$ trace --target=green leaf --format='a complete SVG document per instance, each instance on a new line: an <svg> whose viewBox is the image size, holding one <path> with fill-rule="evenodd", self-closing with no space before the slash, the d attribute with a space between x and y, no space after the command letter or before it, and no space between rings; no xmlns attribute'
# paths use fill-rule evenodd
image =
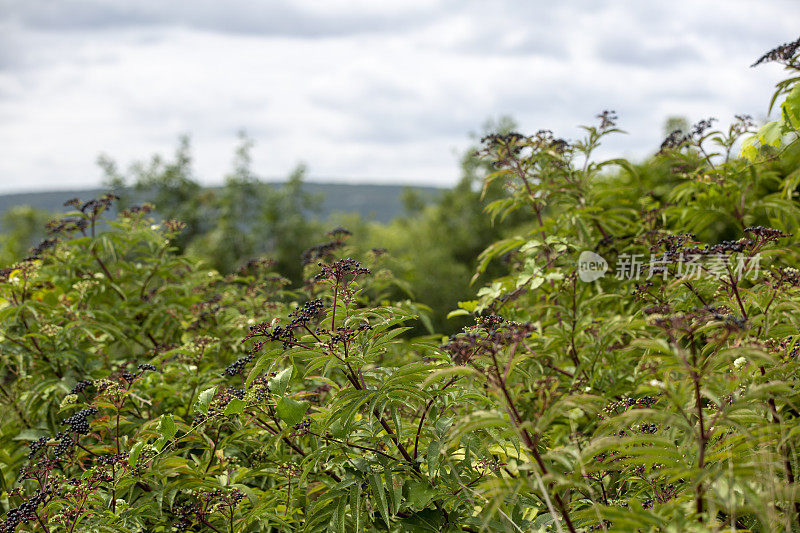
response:
<svg viewBox="0 0 800 533"><path fill-rule="evenodd" d="M341 439L345 438L347 435L346 429L342 423L342 421L337 419L331 423L329 427L329 431L333 437Z"/></svg>
<svg viewBox="0 0 800 533"><path fill-rule="evenodd" d="M408 486L408 491L407 502L410 507L415 510L422 510L427 506L428 502L436 496L437 492L427 481L411 481Z"/></svg>
<svg viewBox="0 0 800 533"><path fill-rule="evenodd" d="M460 316L465 316L470 314L470 312L465 309L458 309L449 312L446 317L448 319L454 318Z"/></svg>
<svg viewBox="0 0 800 533"><path fill-rule="evenodd" d="M172 414L166 414L162 415L157 429L163 439L169 440L176 434L177 430Z"/></svg>
<svg viewBox="0 0 800 533"><path fill-rule="evenodd" d="M431 441L428 446L426 455L429 471L432 474L438 470L439 464L439 458L441 450L441 445L439 441Z"/></svg>
<svg viewBox="0 0 800 533"><path fill-rule="evenodd" d="M789 124L792 128L796 128L800 127L800 85L796 85L787 96L782 105L784 113L788 120Z"/></svg>
<svg viewBox="0 0 800 533"><path fill-rule="evenodd" d="M361 487L360 483L356 483L351 486L350 493L350 507L354 522L354 531L359 532L361 529Z"/></svg>
<svg viewBox="0 0 800 533"><path fill-rule="evenodd" d="M299 402L290 398L281 398L277 404L277 413L280 419L284 421L287 425L292 426L296 424L302 420L309 406L309 402Z"/></svg>
<svg viewBox="0 0 800 533"><path fill-rule="evenodd" d="M207 415L209 410L210 404L217 390L216 386L203 391L198 395L198 399L195 405L195 411Z"/></svg>
<svg viewBox="0 0 800 533"><path fill-rule="evenodd" d="M287 388L293 373L293 367L289 367L279 372L269 380L269 388L272 393L279 395L283 395Z"/></svg>
<svg viewBox="0 0 800 533"><path fill-rule="evenodd" d="M177 432L177 428L174 421L173 417L170 413L169 415L162 415L158 425L157 430L161 436L154 444L155 448L160 452L163 448Z"/></svg>
<svg viewBox="0 0 800 533"><path fill-rule="evenodd" d="M390 527L388 505L383 483L382 479L379 473L375 472L371 472L368 476L368 480L374 497L377 501L374 502L376 505L387 526Z"/></svg>
<svg viewBox="0 0 800 533"><path fill-rule="evenodd" d="M346 514L347 498L340 497L337 510L337 533L345 533L345 522Z"/></svg>
<svg viewBox="0 0 800 533"><path fill-rule="evenodd" d="M145 444L145 441L139 441L132 447L129 456L128 462L131 467L135 466L138 460L138 458Z"/></svg>
<svg viewBox="0 0 800 533"><path fill-rule="evenodd" d="M757 135L762 146L774 146L776 147L780 145L783 131L783 126L779 121L774 121L766 124L760 128Z"/></svg>
<svg viewBox="0 0 800 533"><path fill-rule="evenodd" d="M229 402L224 411L224 415L232 415L239 414L243 413L246 402L238 398L232 398Z"/></svg>

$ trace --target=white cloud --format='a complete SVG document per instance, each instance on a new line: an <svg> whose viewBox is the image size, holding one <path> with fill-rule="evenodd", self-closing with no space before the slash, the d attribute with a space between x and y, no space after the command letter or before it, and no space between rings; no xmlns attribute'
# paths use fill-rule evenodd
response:
<svg viewBox="0 0 800 533"><path fill-rule="evenodd" d="M795 37L800 18L790 2L736 0L661 4L629 1L549 3L516 1L480 2L343 2L195 2L191 4L156 2L121 3L78 0L16 4L0 1L0 191L96 185L101 177L93 162L102 151L124 163L148 157L154 151L171 152L180 133L192 135L198 178L218 183L229 167L237 129L246 129L257 142L253 161L259 175L282 177L299 161L308 162L312 177L369 181L386 180L447 185L459 175L456 152L469 146L468 132L478 131L487 118L512 114L525 132L548 127L564 138L578 136L577 127L605 108L615 109L629 135L609 142L605 154L643 156L659 146L663 121L669 115L686 115L692 120L714 115L724 122L737 112L764 115L773 83L782 77L778 67L747 68L763 51Z"/></svg>

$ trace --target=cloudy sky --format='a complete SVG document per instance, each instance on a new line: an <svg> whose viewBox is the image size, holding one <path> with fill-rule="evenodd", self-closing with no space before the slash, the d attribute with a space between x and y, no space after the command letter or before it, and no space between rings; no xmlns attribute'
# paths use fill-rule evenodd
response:
<svg viewBox="0 0 800 533"><path fill-rule="evenodd" d="M666 117L681 114L693 121L712 115L725 123L737 112L764 118L773 85L783 74L776 64L752 69L748 66L765 50L799 37L800 5L796 0L673 0L669 2L633 0L472 0L195 0L188 2L156 0L0 0L0 192L86 187L99 184L102 176L94 161L104 152L124 166L157 152L171 154L181 133L191 135L197 179L218 184L230 167L237 131L244 130L254 139L254 170L269 179L284 177L300 161L307 163L312 180L450 185L458 178L458 157L488 118L512 115L525 133L547 128L566 138L576 138L579 126L604 109L615 109L627 134L608 143L605 154L643 157L659 146Z"/></svg>

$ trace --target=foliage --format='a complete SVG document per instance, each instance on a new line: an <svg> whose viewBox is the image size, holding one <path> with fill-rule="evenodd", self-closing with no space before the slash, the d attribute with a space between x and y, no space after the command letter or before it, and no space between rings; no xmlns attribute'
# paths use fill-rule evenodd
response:
<svg viewBox="0 0 800 533"><path fill-rule="evenodd" d="M48 225L51 235L28 259L0 271L1 393L8 410L0 425L4 519L0 531L510 531L800 531L798 471L800 257L796 246L798 157L795 144L785 146L765 160L733 157L735 146L753 127L744 116L720 132L707 120L667 139L656 157L639 166L622 159L596 161L592 155L606 136L618 133L614 112L605 111L579 141L568 142L545 130L529 136L506 130L484 137L479 155L492 170L483 178L486 217L499 223L497 240L478 255L475 296L450 314L471 323L453 337L417 336L411 328L427 309L399 295L405 284L392 275L391 253L350 244L350 231L338 227L303 254L302 282L293 286L265 259L256 259L223 276L176 247L185 223L151 219L152 206L128 206L115 221L102 219L115 197L69 202L74 211ZM428 230L407 238L452 235L466 261L474 260L476 242L459 233L458 210L446 214L424 207ZM251 182L244 171L231 181L231 205L249 197ZM455 257L444 238L421 242L435 257ZM468 185L445 201L480 200ZM246 236L227 213L229 235Z"/></svg>
<svg viewBox="0 0 800 533"><path fill-rule="evenodd" d="M45 211L26 206L17 206L2 214L2 222L3 232L0 236L0 264L5 265L22 259L28 255L28 251L45 237L44 226L52 216Z"/></svg>
<svg viewBox="0 0 800 533"><path fill-rule="evenodd" d="M255 256L268 254L277 261L277 265L288 278L295 282L301 281L302 271L297 261L302 251L313 244L314 235L321 229L311 216L317 212L319 199L303 190L305 167L300 165L280 187L261 181L251 168L252 141L242 133L234 159L232 172L226 176L223 187L216 190L202 187L194 177L189 139L183 136L172 160L165 160L157 154L147 163L141 162L133 164L128 176L121 174L113 161L107 157L100 157L106 183L120 195L122 208L129 206L134 198L154 204L162 220L179 220L185 224L185 229L172 237L174 247L192 257L204 260L207 265L223 273L231 273Z"/></svg>

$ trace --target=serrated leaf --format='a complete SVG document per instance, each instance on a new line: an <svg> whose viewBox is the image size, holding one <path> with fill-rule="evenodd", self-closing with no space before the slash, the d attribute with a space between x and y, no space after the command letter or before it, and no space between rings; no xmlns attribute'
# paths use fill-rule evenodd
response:
<svg viewBox="0 0 800 533"><path fill-rule="evenodd" d="M174 436L178 432L172 415L162 415L158 425L157 430L161 436L154 444L155 448L160 452L164 447Z"/></svg>
<svg viewBox="0 0 800 533"><path fill-rule="evenodd" d="M371 472L368 476L368 480L374 497L377 501L374 502L376 505L387 526L390 527L388 505L383 483L382 479L379 473L375 472Z"/></svg>
<svg viewBox="0 0 800 533"><path fill-rule="evenodd" d="M441 444L437 441L431 441L428 446L426 455L426 459L428 464L429 471L431 474L437 471L439 466L439 457L441 450Z"/></svg>
<svg viewBox="0 0 800 533"><path fill-rule="evenodd" d="M195 411L207 415L209 410L210 404L217 390L216 386L203 391L198 395L198 399L195 405Z"/></svg>
<svg viewBox="0 0 800 533"><path fill-rule="evenodd" d="M166 415L162 415L157 429L163 439L169 440L176 434L177 430L173 417L170 413Z"/></svg>
<svg viewBox="0 0 800 533"><path fill-rule="evenodd" d="M270 391L277 395L283 395L285 392L291 379L293 371L293 367L289 367L279 372L269 380L269 387Z"/></svg>
<svg viewBox="0 0 800 533"><path fill-rule="evenodd" d="M132 447L129 453L128 464L132 467L136 465L139 456L144 446L144 441L139 441Z"/></svg>
<svg viewBox="0 0 800 533"><path fill-rule="evenodd" d="M361 529L361 487L360 483L356 483L350 487L350 506L351 512L354 522L354 531L359 532Z"/></svg>
<svg viewBox="0 0 800 533"><path fill-rule="evenodd" d="M345 522L346 514L347 498L341 497L339 500L337 510L337 517L336 524L338 533L345 533Z"/></svg>
<svg viewBox="0 0 800 533"><path fill-rule="evenodd" d="M281 398L277 404L277 413L280 419L284 421L287 425L292 426L296 424L302 420L309 406L309 402L299 402L290 398Z"/></svg>
<svg viewBox="0 0 800 533"><path fill-rule="evenodd" d="M407 502L410 507L415 510L420 510L424 509L430 500L436 496L437 492L427 481L411 481L408 486L408 491Z"/></svg>
<svg viewBox="0 0 800 533"><path fill-rule="evenodd" d="M224 411L224 415L232 415L239 414L243 413L246 402L238 398L232 398L229 402Z"/></svg>

